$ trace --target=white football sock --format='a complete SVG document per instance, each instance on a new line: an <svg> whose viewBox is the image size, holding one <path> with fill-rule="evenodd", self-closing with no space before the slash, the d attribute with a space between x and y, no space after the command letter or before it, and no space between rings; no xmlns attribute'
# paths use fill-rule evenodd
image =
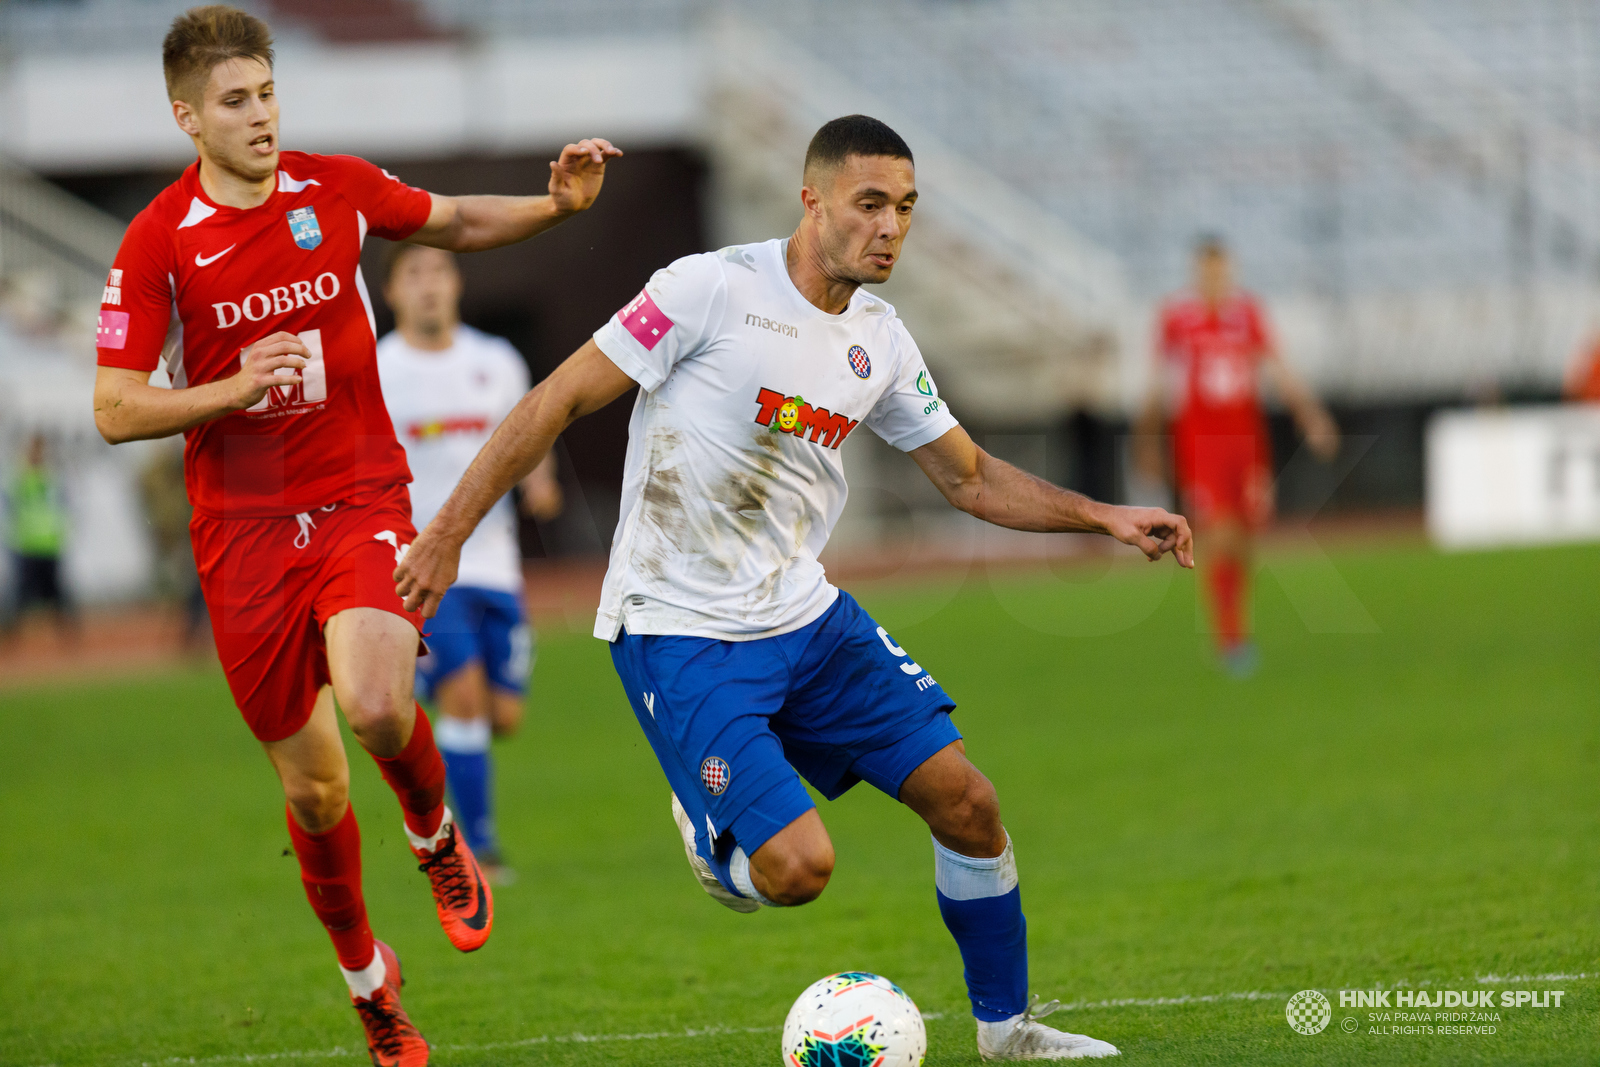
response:
<svg viewBox="0 0 1600 1067"><path fill-rule="evenodd" d="M370 999L377 990L382 987L386 978L386 966L380 951L375 946L373 960L368 966L360 970L347 970L341 966L340 970L354 996L361 999Z"/></svg>
<svg viewBox="0 0 1600 1067"><path fill-rule="evenodd" d="M989 858L964 857L934 840L936 859L935 877L938 891L951 900L971 900L1002 896L1018 886L1018 876L1011 840L1007 834L1007 844L1000 856Z"/></svg>
<svg viewBox="0 0 1600 1067"><path fill-rule="evenodd" d="M408 825L403 825L406 835L412 847L417 850L431 853L443 839L453 823L452 811L446 806L438 829L432 837L425 838L417 835L411 831Z"/></svg>
<svg viewBox="0 0 1600 1067"><path fill-rule="evenodd" d="M437 747L446 751L464 753L478 753L490 751L491 729L487 718L469 720L441 714L433 724L434 735Z"/></svg>
<svg viewBox="0 0 1600 1067"><path fill-rule="evenodd" d="M743 895L767 907L778 907L782 906L764 897L755 887L751 876L749 859L741 847L736 846L730 861L730 877L738 891Z"/></svg>

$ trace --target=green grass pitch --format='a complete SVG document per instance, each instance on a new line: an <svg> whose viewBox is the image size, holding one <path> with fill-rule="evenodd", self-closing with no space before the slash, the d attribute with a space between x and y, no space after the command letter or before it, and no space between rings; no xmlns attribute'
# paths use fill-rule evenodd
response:
<svg viewBox="0 0 1600 1067"><path fill-rule="evenodd" d="M1128 1064L1595 1064L1600 1051L1600 553L1591 547L1451 557L1394 545L1341 552L1334 561L1359 607L1328 615L1330 572L1303 556L1276 559L1256 595L1264 668L1246 683L1218 676L1195 629L1194 580L1168 567L1021 573L860 591L865 604L958 701L972 756L996 782L1019 858L1035 991L1074 1005L1050 1021L1116 1042ZM892 976L929 1013L930 1067L978 1063L955 949L937 917L928 837L911 814L864 786L822 810L839 852L835 881L816 904L744 917L717 907L692 884L668 812L666 785L624 702L604 647L577 628L543 635L532 713L523 736L498 748L502 834L523 879L499 893L495 938L472 957L449 949L403 842L398 811L370 761L351 749L372 923L405 960L408 1008L445 1064L777 1064L778 1028L794 995L823 973L858 967ZM0 1064L364 1063L359 1031L326 939L301 897L274 778L212 671L0 691ZM1338 988L1563 989L1561 1008L1503 1008L1493 1036L1371 1034L1367 1012L1338 1008ZM1307 987L1327 991L1336 1005L1329 1029L1304 1037L1285 1024L1286 997Z"/></svg>

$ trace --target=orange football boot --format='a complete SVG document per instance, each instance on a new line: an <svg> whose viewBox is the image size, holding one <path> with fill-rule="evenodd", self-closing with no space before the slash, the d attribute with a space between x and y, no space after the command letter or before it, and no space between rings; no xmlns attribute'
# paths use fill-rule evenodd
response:
<svg viewBox="0 0 1600 1067"><path fill-rule="evenodd" d="M365 1031L371 1061L374 1067L427 1067L430 1046L410 1020L400 1003L400 990L403 983L399 958L390 947L378 941L376 946L384 961L386 971L384 983L369 999L352 996L352 1002L360 1017Z"/></svg>
<svg viewBox="0 0 1600 1067"><path fill-rule="evenodd" d="M430 880L440 923L453 946L462 952L471 952L481 947L488 940L493 924L493 899L489 882L452 819L443 838L432 852L412 848L413 853L421 862L418 867Z"/></svg>

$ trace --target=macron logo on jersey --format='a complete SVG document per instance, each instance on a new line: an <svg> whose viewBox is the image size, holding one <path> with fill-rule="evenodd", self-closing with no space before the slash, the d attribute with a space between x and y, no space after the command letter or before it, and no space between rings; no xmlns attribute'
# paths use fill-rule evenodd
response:
<svg viewBox="0 0 1600 1067"><path fill-rule="evenodd" d="M810 441L837 450L859 421L811 405L798 396L788 397L767 388L761 388L756 399L759 409L754 421L769 428L772 433L783 432L799 437L809 432Z"/></svg>
<svg viewBox="0 0 1600 1067"><path fill-rule="evenodd" d="M647 351L651 351L676 324L660 311L646 290L642 291L618 313L622 325Z"/></svg>

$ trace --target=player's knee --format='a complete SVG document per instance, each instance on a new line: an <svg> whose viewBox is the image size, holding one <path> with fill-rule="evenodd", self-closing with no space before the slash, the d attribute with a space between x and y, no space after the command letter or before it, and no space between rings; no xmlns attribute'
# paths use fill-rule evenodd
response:
<svg viewBox="0 0 1600 1067"><path fill-rule="evenodd" d="M830 843L816 849L800 850L774 857L760 870L767 884L762 893L775 903L787 906L805 904L819 897L831 878L835 862L834 851Z"/></svg>
<svg viewBox="0 0 1600 1067"><path fill-rule="evenodd" d="M342 777L327 779L298 776L284 782L285 796L294 818L307 832L318 833L331 828L342 818L348 802L348 780Z"/></svg>
<svg viewBox="0 0 1600 1067"><path fill-rule="evenodd" d="M490 719L492 734L498 738L506 738L514 735L521 726L523 717L523 708L520 696L514 699L498 697L493 702Z"/></svg>
<svg viewBox="0 0 1600 1067"><path fill-rule="evenodd" d="M414 710L411 700L396 700L392 693L377 687L370 689L357 689L347 694L339 694L339 703L352 730L368 749L375 751L392 748L397 752L403 743L400 739L405 732L406 719Z"/></svg>
<svg viewBox="0 0 1600 1067"><path fill-rule="evenodd" d="M987 778L974 771L959 796L954 799L945 812L943 832L961 842L964 855L998 855L1005 847L1005 832L1001 822L997 792Z"/></svg>

